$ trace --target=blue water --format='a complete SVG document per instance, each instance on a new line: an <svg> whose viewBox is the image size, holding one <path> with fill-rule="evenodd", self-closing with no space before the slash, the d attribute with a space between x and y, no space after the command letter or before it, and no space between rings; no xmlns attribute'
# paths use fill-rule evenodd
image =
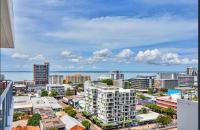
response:
<svg viewBox="0 0 200 130"><path fill-rule="evenodd" d="M180 90L170 89L169 89L167 93L167 95L172 96L170 95L176 94L180 94L182 92Z"/></svg>
<svg viewBox="0 0 200 130"><path fill-rule="evenodd" d="M16 72L10 71L12 72L2 72L2 74L4 74L6 79L11 80L17 81L22 80L33 80L33 72L29 71L14 71ZM49 75L55 74L59 74L64 76L67 75L72 74L79 73L83 75L90 75L92 79L93 80L97 79L99 76L104 75L108 76L109 74L109 72L107 71L54 71L49 73L51 74ZM138 75L156 75L156 72L141 72L132 71L128 72L123 72L124 74L125 79L133 78L137 76Z"/></svg>

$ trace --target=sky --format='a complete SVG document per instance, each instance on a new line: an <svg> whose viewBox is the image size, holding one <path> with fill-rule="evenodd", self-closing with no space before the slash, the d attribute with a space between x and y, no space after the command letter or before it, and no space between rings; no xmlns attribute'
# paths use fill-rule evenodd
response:
<svg viewBox="0 0 200 130"><path fill-rule="evenodd" d="M7 71L31 71L33 63L41 64L45 61L50 61L50 70L67 71L98 71L103 70L108 71L112 70L131 71L184 71L187 66L197 67L198 60L197 53L198 55L197 27L198 23L197 16L197 0L13 0L14 16L13 22L14 30L15 48L11 49L1 49L2 59L2 70Z"/></svg>

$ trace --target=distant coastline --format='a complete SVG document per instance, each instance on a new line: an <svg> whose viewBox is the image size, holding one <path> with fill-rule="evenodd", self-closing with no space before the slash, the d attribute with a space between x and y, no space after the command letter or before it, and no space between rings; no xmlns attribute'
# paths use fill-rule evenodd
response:
<svg viewBox="0 0 200 130"><path fill-rule="evenodd" d="M51 74L51 72L54 73L108 73L112 71L50 71ZM120 72L127 73L152 73L167 72L171 72L180 73L185 71L122 71ZM34 72L32 71L0 71L4 73L10 72L15 73L20 72L18 73L23 72Z"/></svg>

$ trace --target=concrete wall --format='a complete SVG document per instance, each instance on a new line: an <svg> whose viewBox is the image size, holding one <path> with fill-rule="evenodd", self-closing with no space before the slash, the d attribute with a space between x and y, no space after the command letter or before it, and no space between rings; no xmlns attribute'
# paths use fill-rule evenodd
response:
<svg viewBox="0 0 200 130"><path fill-rule="evenodd" d="M182 99L178 99L177 102L177 126L178 130L198 130L198 102L194 101L191 101Z"/></svg>

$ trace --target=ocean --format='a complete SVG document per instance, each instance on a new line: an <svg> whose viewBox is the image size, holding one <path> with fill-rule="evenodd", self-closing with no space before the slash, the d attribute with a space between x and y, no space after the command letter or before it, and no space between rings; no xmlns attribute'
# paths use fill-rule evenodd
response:
<svg viewBox="0 0 200 130"><path fill-rule="evenodd" d="M5 71L1 72L5 77L5 79L10 80L16 81L25 80L33 80L33 72L31 71ZM95 80L100 76L102 75L107 76L111 73L108 71L50 71L50 75L57 74L65 76L66 75L72 74L76 74L78 73L84 75L90 75L92 80ZM150 71L149 72L143 71L123 71L121 72L125 74L124 75L125 79L133 78L137 76L138 75L155 75L161 71L154 72Z"/></svg>

